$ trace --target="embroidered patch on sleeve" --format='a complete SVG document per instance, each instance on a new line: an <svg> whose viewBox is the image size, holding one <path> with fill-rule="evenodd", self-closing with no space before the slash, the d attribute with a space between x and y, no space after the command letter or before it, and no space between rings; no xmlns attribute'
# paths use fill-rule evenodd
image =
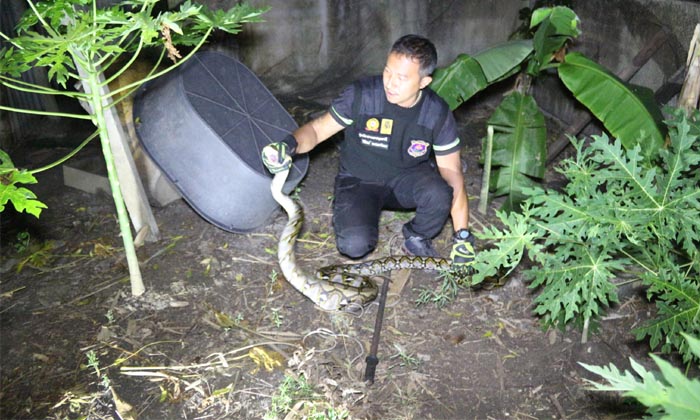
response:
<svg viewBox="0 0 700 420"><path fill-rule="evenodd" d="M424 155L428 152L430 145L428 142L420 140L411 140L411 143L406 152L411 156L415 158L420 157Z"/></svg>

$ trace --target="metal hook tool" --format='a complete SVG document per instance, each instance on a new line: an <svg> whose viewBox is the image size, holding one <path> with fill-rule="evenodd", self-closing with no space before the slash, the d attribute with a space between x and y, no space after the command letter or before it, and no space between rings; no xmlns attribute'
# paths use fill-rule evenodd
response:
<svg viewBox="0 0 700 420"><path fill-rule="evenodd" d="M384 281L383 281L380 293L378 310L376 318L372 341L369 354L366 358L366 362L367 364L364 377L364 381L369 383L370 385L374 383L374 379L377 363L378 365L379 360L377 356L380 334L383 321L385 305L389 287L390 279L386 277L383 277Z"/></svg>

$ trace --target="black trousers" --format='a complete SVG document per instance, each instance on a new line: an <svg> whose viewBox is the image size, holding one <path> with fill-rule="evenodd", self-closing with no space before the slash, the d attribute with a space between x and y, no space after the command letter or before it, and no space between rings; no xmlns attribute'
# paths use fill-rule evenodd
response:
<svg viewBox="0 0 700 420"><path fill-rule="evenodd" d="M404 226L411 236L420 236L426 238L433 238L440 232L450 213L453 195L452 189L432 166L426 164L413 169L385 183L364 181L348 174L341 170L335 180L333 214L333 225L336 237L336 245L340 253L351 258L361 258L376 248L378 238L380 213L382 209L401 210L416 210L415 217Z"/></svg>

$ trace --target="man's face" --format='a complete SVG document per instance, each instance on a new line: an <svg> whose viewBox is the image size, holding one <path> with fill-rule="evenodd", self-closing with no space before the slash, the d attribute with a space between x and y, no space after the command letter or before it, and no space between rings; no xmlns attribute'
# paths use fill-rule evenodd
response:
<svg viewBox="0 0 700 420"><path fill-rule="evenodd" d="M411 107L416 101L419 90L424 88L431 82L432 78L428 76L421 77L419 73L419 62L405 55L394 53L390 53L387 59L383 74L383 81L384 89L388 102L404 107Z"/></svg>

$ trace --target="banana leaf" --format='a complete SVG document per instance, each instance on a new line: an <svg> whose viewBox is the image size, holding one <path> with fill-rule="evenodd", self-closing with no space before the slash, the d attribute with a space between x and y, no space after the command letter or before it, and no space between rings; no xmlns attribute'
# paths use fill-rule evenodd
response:
<svg viewBox="0 0 700 420"><path fill-rule="evenodd" d="M528 64L528 73L534 77L541 71L543 67L549 65L553 55L556 51L560 50L569 39L578 36L581 32L576 28L579 21L578 16L568 7L559 7L538 9L533 13L531 27L539 25L533 37L533 43L535 52Z"/></svg>
<svg viewBox="0 0 700 420"><path fill-rule="evenodd" d="M536 186L538 180L544 177L546 156L546 130L545 119L533 97L517 92L513 92L505 98L489 119L488 124L494 126L494 137L492 149L492 171L490 189L495 197L508 195L501 209L507 212L518 209L524 198L523 189Z"/></svg>
<svg viewBox="0 0 700 420"><path fill-rule="evenodd" d="M464 54L459 55L455 61L445 68L440 68L435 71L431 85L432 89L447 102L449 106L453 110L490 84L503 79L519 71L519 65L532 53L532 40L518 40L500 44L471 56Z"/></svg>
<svg viewBox="0 0 700 420"><path fill-rule="evenodd" d="M472 57L466 54L461 54L448 67L436 69L430 87L441 97L446 101L452 111L475 94L485 88L488 84L482 69L477 61Z"/></svg>
<svg viewBox="0 0 700 420"><path fill-rule="evenodd" d="M630 86L606 69L578 52L566 54L565 60L558 68L559 77L576 98L592 112L603 124L613 137L619 139L625 148L629 150L639 144L646 157L654 158L663 146L665 134L662 127L663 116L651 93L648 89Z"/></svg>
<svg viewBox="0 0 700 420"><path fill-rule="evenodd" d="M519 71L519 64L523 62L533 51L533 44L531 39L525 40L518 40L506 42L481 51L473 56L481 67L488 83L490 84L502 80Z"/></svg>

